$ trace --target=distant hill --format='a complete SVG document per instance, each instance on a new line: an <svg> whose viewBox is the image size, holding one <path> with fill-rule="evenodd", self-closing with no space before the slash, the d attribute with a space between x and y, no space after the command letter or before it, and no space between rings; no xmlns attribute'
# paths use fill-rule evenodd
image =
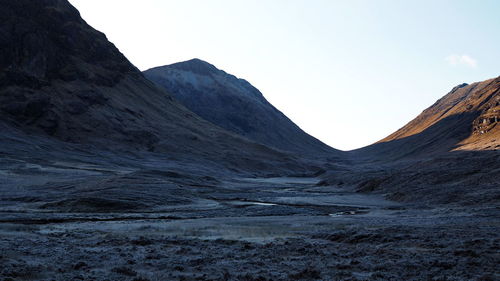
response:
<svg viewBox="0 0 500 281"><path fill-rule="evenodd" d="M146 77L161 86L174 96L178 101L203 118L223 128L252 140L281 150L290 151L306 154L332 153L336 151L303 131L281 112L266 100L260 91L244 80L227 73L204 61L197 59L187 61L150 69L144 72Z"/></svg>

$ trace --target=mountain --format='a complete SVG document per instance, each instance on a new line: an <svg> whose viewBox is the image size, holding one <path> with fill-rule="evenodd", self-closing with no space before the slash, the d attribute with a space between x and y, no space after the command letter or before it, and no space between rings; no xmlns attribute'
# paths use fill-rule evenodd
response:
<svg viewBox="0 0 500 281"><path fill-rule="evenodd" d="M496 78L471 84L462 84L455 87L447 94L425 110L418 116L403 127L387 137L372 145L356 151L358 154L373 155L384 158L394 159L417 156L431 156L451 151L462 150L476 151L487 150L500 150L500 128L499 124L500 118L500 77Z"/></svg>
<svg viewBox="0 0 500 281"><path fill-rule="evenodd" d="M225 129L262 144L282 150L305 154L316 154L332 153L336 151L303 131L288 118L265 99L261 92L248 82L225 72L206 62L198 59L192 60L154 68L144 71L145 76L165 89L175 97L182 104L203 118Z"/></svg>
<svg viewBox="0 0 500 281"><path fill-rule="evenodd" d="M60 141L105 149L158 153L197 162L215 163L234 170L257 170L278 166L293 170L301 169L299 164L288 155L232 134L202 119L178 103L166 92L145 78L142 73L125 58L113 44L108 41L105 35L89 26L80 16L79 12L66 0L0 0L0 50L0 122L4 124L0 137L7 135L7 131L18 131L34 141L41 135L48 141ZM4 138L3 143L10 143Z"/></svg>
<svg viewBox="0 0 500 281"><path fill-rule="evenodd" d="M340 185L361 192L374 192L382 194L391 199L416 204L453 204L460 206L485 204L491 206L497 204L500 197L498 186L500 175L500 127L498 122L500 118L500 77L471 84L462 84L455 87L447 94L403 127L375 144L350 152L349 155L353 165L342 170L338 169L329 171L322 176L324 185Z"/></svg>

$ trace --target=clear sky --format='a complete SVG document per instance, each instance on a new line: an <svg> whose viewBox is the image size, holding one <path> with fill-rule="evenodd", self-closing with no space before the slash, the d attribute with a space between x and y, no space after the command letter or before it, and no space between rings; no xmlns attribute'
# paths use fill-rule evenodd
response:
<svg viewBox="0 0 500 281"><path fill-rule="evenodd" d="M338 0L70 0L80 11L84 19L91 25L102 32L141 70L198 57L230 73L247 80L259 89L269 101L307 132L335 148L346 150L368 145L386 136L401 127L445 94L456 85L489 79L500 75L500 1L494 0L459 1L427 0L402 1L394 0Z"/></svg>

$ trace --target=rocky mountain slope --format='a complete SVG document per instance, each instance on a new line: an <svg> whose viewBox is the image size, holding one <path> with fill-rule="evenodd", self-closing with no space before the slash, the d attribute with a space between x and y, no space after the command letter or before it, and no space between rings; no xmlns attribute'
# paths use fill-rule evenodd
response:
<svg viewBox="0 0 500 281"><path fill-rule="evenodd" d="M459 85L409 123L397 131L373 145L350 152L352 165L342 170L330 171L323 175L323 183L348 187L360 192L373 192L385 194L391 199L419 204L455 204L461 206L483 204L489 206L497 204L500 199L500 191L497 186L500 181L500 127L498 123L500 119L500 77L481 82Z"/></svg>
<svg viewBox="0 0 500 281"><path fill-rule="evenodd" d="M402 128L387 137L372 145L357 151L358 154L373 155L387 159L395 159L418 156L430 156L454 150L500 150L500 128L499 124L500 118L500 77L471 84L462 84L455 87L446 95Z"/></svg>
<svg viewBox="0 0 500 281"><path fill-rule="evenodd" d="M223 128L252 140L278 149L306 154L331 153L338 152L306 133L266 100L260 91L244 80L227 73L204 61L197 59L187 61L150 69L144 72L145 76L164 88L175 97L178 101L203 118Z"/></svg>
<svg viewBox="0 0 500 281"><path fill-rule="evenodd" d="M0 121L7 126L27 134L47 137L54 140L110 149L135 150L145 151L210 163L218 163L235 170L244 169L257 170L278 166L294 170L302 166L289 156L232 134L202 119L172 99L170 95L145 78L141 72L129 62L105 36L88 25L80 16L78 11L65 0L16 1L0 0L0 50Z"/></svg>

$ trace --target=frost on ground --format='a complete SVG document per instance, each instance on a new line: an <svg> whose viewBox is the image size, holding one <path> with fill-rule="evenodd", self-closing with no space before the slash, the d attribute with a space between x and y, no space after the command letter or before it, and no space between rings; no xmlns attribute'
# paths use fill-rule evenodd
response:
<svg viewBox="0 0 500 281"><path fill-rule="evenodd" d="M72 172L71 177L61 177L61 182L45 181L46 174L24 169L26 176L14 178L19 182L3 185L0 207L0 280L498 280L500 276L500 222L499 209L494 206L432 206L404 204L387 200L378 194L360 193L343 187L318 185L319 178L239 178L221 177L152 170L106 172L93 168L95 174L80 176Z"/></svg>
<svg viewBox="0 0 500 281"><path fill-rule="evenodd" d="M460 226L446 225L434 227L410 227L394 226L361 228L348 225L334 231L313 233L293 238L282 238L256 242L242 240L186 238L157 234L148 235L147 228L141 236L129 235L124 232L97 232L85 229L43 233L38 226L11 228L11 235L4 236L0 241L2 269L0 273L4 280L198 280L415 280L498 280L500 244L495 228L484 224L465 224Z"/></svg>
<svg viewBox="0 0 500 281"><path fill-rule="evenodd" d="M371 209L366 213L338 216L297 214L290 216L251 216L186 219L125 220L54 222L0 223L0 277L4 280L499 280L500 244L497 209L487 209L480 212L458 215L460 211L383 209ZM270 209L276 206L264 205L241 207L236 208L253 208Z"/></svg>

